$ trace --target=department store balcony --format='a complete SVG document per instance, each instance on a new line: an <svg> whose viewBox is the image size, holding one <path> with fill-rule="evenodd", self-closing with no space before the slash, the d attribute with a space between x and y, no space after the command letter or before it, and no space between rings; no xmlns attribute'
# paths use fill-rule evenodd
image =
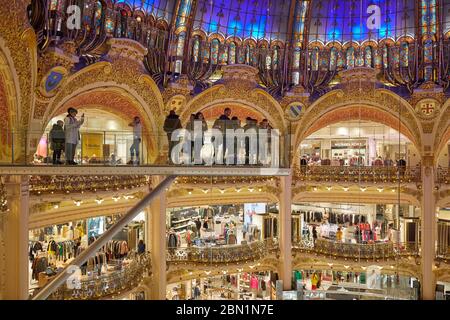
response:
<svg viewBox="0 0 450 320"><path fill-rule="evenodd" d="M297 253L306 253L318 255L333 259L341 259L359 261L363 260L370 261L380 261L402 257L415 257L419 256L419 244L415 243L405 243L379 242L363 244L357 243L344 243L322 238L316 240L314 244L312 240L301 239L293 242L293 250Z"/></svg>
<svg viewBox="0 0 450 320"><path fill-rule="evenodd" d="M137 175L113 176L42 176L31 176L29 182L30 196L55 195L74 193L95 192L115 192L121 190L130 190L142 187L149 184L148 177Z"/></svg>
<svg viewBox="0 0 450 320"><path fill-rule="evenodd" d="M129 176L136 175L219 176L267 176L288 175L290 171L290 160L288 136L276 135L278 140L276 144L273 136L264 154L257 149L253 154L245 155L245 146L241 143L236 156L222 152L223 146L219 143L202 143L200 155L195 159L191 144L185 136L181 136L180 141L173 143L178 145L178 153L169 153L166 134L143 133L143 140L139 143L140 156L135 158L131 156L131 148L134 144L133 132L101 131L81 131L81 141L76 147L74 160L77 165L66 165L64 151L59 164L53 164L53 154L48 133L31 132L21 133L0 132L0 137L4 156L0 161L0 174L37 175L73 175L77 176L88 175L125 175ZM35 147L28 146L22 141L35 141ZM246 141L243 137L240 141Z"/></svg>
<svg viewBox="0 0 450 320"><path fill-rule="evenodd" d="M169 248L167 250L167 261L174 265L187 263L202 264L214 264L245 263L255 261L262 259L278 250L278 244L276 239L267 239L269 240L252 242L247 244L201 247Z"/></svg>
<svg viewBox="0 0 450 320"><path fill-rule="evenodd" d="M85 275L76 281L72 287L65 284L52 293L48 300L87 300L108 299L126 292L138 286L145 276L149 275L151 271L151 265L150 252L142 255L136 255L132 258L131 262L120 269L116 271L112 271L100 276L94 275L94 271L90 276ZM38 293L33 291L33 294Z"/></svg>
<svg viewBox="0 0 450 320"><path fill-rule="evenodd" d="M420 167L397 167L385 166L381 167L371 166L330 166L324 165L322 166L309 166L295 167L293 181L302 184L312 184L316 185L325 184L331 184L335 183L343 185L390 185L399 183L403 185L408 184L421 184L421 172Z"/></svg>

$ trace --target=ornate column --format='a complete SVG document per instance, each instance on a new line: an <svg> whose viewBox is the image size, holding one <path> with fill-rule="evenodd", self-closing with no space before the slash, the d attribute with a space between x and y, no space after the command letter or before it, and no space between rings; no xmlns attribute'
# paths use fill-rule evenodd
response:
<svg viewBox="0 0 450 320"><path fill-rule="evenodd" d="M28 299L29 268L28 251L28 210L29 206L28 202L29 192L28 181L26 176L9 176L6 181L7 203L9 211L1 214L0 221L0 250L1 254L0 258L1 262L0 279L0 299L23 300Z"/></svg>
<svg viewBox="0 0 450 320"><path fill-rule="evenodd" d="M422 163L422 186L423 190L422 203L422 224L421 255L422 259L421 264L422 273L421 290L423 300L435 300L435 280L433 270L435 255L435 235L436 213L436 204L434 192L435 175L433 163L433 157L424 157Z"/></svg>
<svg viewBox="0 0 450 320"><path fill-rule="evenodd" d="M281 183L280 206L280 238L279 236L281 264L279 272L280 270L280 279L283 280L283 290L291 290L292 266L292 252L291 254L292 247L291 224L292 224L291 217L292 186L292 175L284 176L280 178Z"/></svg>
<svg viewBox="0 0 450 320"><path fill-rule="evenodd" d="M150 299L155 300L165 300L166 296L166 216L166 192L162 192L152 203L149 208L150 214L149 224L150 226L147 233L148 239L151 239L151 246L149 247L151 252L152 274L152 282ZM157 176L152 178L152 185L158 185L162 177Z"/></svg>

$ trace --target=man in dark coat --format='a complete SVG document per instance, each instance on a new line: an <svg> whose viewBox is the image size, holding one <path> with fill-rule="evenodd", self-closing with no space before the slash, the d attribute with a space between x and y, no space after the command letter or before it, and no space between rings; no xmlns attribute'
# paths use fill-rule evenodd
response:
<svg viewBox="0 0 450 320"><path fill-rule="evenodd" d="M63 163L60 160L62 151L64 150L65 140L65 133L63 128L64 122L60 120L55 124L54 124L49 134L50 146L50 147L53 151L53 163L54 165Z"/></svg>
<svg viewBox="0 0 450 320"><path fill-rule="evenodd" d="M173 148L175 145L175 141L171 141L171 137L173 132L178 129L182 128L181 122L178 115L176 114L175 110L171 110L168 116L166 117L163 128L167 135L169 147L169 152L168 156L169 160L169 163L172 163L171 157L171 153Z"/></svg>

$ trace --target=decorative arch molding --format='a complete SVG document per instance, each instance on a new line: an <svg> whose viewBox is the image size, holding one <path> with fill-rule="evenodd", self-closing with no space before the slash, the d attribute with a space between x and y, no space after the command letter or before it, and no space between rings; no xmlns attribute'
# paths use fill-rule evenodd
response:
<svg viewBox="0 0 450 320"><path fill-rule="evenodd" d="M132 121L134 116L138 116L142 119L143 129L143 134L147 142L150 154L157 154L158 146L158 137L153 134L158 130L158 125L153 116L154 115L148 115L142 107L134 98L121 88L106 87L104 88L99 88L83 91L82 93L72 96L49 115L49 120L55 116L60 114L64 114L69 107L89 109L96 109L105 111L117 115L121 118L128 121ZM46 126L47 122L42 125Z"/></svg>
<svg viewBox="0 0 450 320"><path fill-rule="evenodd" d="M164 119L164 105L162 96L157 86L149 76L141 73L135 73L133 69L128 69L121 63L99 62L85 68L69 77L59 92L51 99L49 104L43 114L43 118L46 124L54 114L73 98L92 91L110 91L121 95L127 100L138 108L142 108L141 112L146 118L150 126L151 131L157 134L163 129L158 126Z"/></svg>
<svg viewBox="0 0 450 320"><path fill-rule="evenodd" d="M0 150L0 162L10 161L12 156L11 146L13 143L13 139L10 134L12 131L20 128L20 123L19 121L21 113L19 106L20 106L20 88L11 57L4 44L4 40L0 38L0 127L2 128L0 131L0 140L2 143L2 147Z"/></svg>
<svg viewBox="0 0 450 320"><path fill-rule="evenodd" d="M435 152L435 161L437 161L440 154L443 149L447 143L450 139L450 99L447 99L442 107L442 111L439 119L437 120L438 124L435 131L434 138L434 145L433 145Z"/></svg>
<svg viewBox="0 0 450 320"><path fill-rule="evenodd" d="M0 14L2 18L0 22L0 49L7 58L8 64L12 73L18 102L18 107L20 110L17 115L18 124L17 130L21 129L25 130L30 122L31 116L34 106L34 96L33 91L35 87L37 70L37 46L36 35L30 24L27 13L27 7L31 1L28 0L18 0L0 7ZM24 140L19 142L25 144L27 140L23 139Z"/></svg>
<svg viewBox="0 0 450 320"><path fill-rule="evenodd" d="M58 93L51 100L43 118L48 120L50 115L70 98L85 91L97 88L122 88L129 96L134 98L144 109L147 114L153 114L163 118L163 98L155 82L148 75L136 72L133 70L127 70L123 64L104 62L97 62L68 77L64 85Z"/></svg>
<svg viewBox="0 0 450 320"><path fill-rule="evenodd" d="M334 90L320 98L308 108L299 123L294 138L294 152L298 154L298 147L302 141L312 133L329 124L349 120L362 119L378 122L383 122L394 129L398 130L398 115L401 111L402 118L400 132L410 139L420 153L422 150L422 136L419 122L415 114L413 109L408 102L399 96L385 89L381 89L373 90L373 85L371 90L370 86L362 87L352 85L350 88Z"/></svg>
<svg viewBox="0 0 450 320"><path fill-rule="evenodd" d="M274 128L279 129L281 134L282 133L286 132L287 125L284 117L284 113L282 107L275 99L262 89L256 88L249 88L244 85L243 86L237 81L233 81L226 84L217 85L205 91L190 101L187 105L180 118L183 123L187 121L190 114L198 112L218 105L235 104L239 104L257 111L267 118Z"/></svg>

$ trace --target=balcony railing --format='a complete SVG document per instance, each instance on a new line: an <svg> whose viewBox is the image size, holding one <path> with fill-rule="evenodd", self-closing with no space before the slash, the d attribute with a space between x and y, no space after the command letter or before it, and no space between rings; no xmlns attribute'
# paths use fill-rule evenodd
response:
<svg viewBox="0 0 450 320"><path fill-rule="evenodd" d="M49 297L49 300L88 300L99 299L122 293L137 286L148 271L150 273L151 267L150 253L135 256L129 265L124 266L121 270L112 272L106 275L98 276L92 276L87 279L80 279L79 283L73 286L75 288L69 288L66 284L62 286Z"/></svg>
<svg viewBox="0 0 450 320"><path fill-rule="evenodd" d="M323 239L317 239L314 244L314 241L302 239L293 243L293 249L297 251L303 251L313 253L326 255L332 257L338 258L355 259L359 260L361 259L380 260L392 258L400 256L415 256L419 254L418 245L417 243L395 244L392 242L380 242L364 244L347 243L337 242L333 240Z"/></svg>
<svg viewBox="0 0 450 320"><path fill-rule="evenodd" d="M167 253L167 261L174 263L180 262L207 263L223 263L242 262L253 261L261 259L277 248L277 241L271 240L253 242L248 244L219 246L213 247L197 247L175 248L168 248Z"/></svg>
<svg viewBox="0 0 450 320"><path fill-rule="evenodd" d="M421 172L420 167L396 167L388 166L384 167L368 166L302 166L295 168L294 179L298 181L320 183L334 183L360 183L364 184L377 183L406 183L417 183L421 182Z"/></svg>
<svg viewBox="0 0 450 320"><path fill-rule="evenodd" d="M437 172L437 183L439 184L443 184L450 185L450 168L448 168L438 167Z"/></svg>
<svg viewBox="0 0 450 320"><path fill-rule="evenodd" d="M144 176L134 175L127 176L30 176L30 194L35 195L52 194L78 193L88 191L94 192L101 191L116 191L122 189L131 189L145 186L148 182L148 178Z"/></svg>
<svg viewBox="0 0 450 320"><path fill-rule="evenodd" d="M273 128L270 134L263 133L261 129L249 131L236 131L234 137L229 131L224 135L216 129L198 133L194 131L183 130L172 137L171 149L162 145L169 145L167 134L161 134L150 132L142 132L142 139L135 139L133 133L129 131L98 131L94 130L80 131L81 139L76 146L73 159L67 159L65 143L61 143L57 148L62 150L62 155L53 159L55 145L53 143L49 133L35 132L5 132L0 129L0 142L2 146L3 156L0 160L0 165L61 165L73 160L76 164L98 166L119 166L123 165L144 166L225 166L275 168L289 168L290 157L289 153L288 136L280 134ZM38 141L37 145L32 147L26 144L25 141Z"/></svg>

